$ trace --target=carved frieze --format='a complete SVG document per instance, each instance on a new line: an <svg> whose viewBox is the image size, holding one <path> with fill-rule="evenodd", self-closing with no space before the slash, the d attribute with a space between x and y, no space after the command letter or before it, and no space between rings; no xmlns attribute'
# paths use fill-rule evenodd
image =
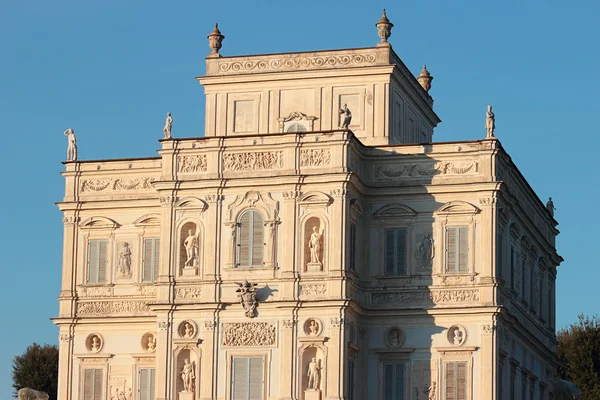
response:
<svg viewBox="0 0 600 400"><path fill-rule="evenodd" d="M175 289L175 299L180 300L184 300L197 299L201 297L201 288L199 287L180 287Z"/></svg>
<svg viewBox="0 0 600 400"><path fill-rule="evenodd" d="M316 69L338 67L354 67L372 65L377 62L377 53L354 54L328 55L318 55L313 56L309 55L299 55L294 57L276 58L265 60L224 61L218 63L218 73L222 75L233 74L241 72L267 72Z"/></svg>
<svg viewBox="0 0 600 400"><path fill-rule="evenodd" d="M81 192L92 192L115 191L122 191L143 190L152 189L152 184L156 178L152 177L136 177L134 178L99 179L82 180L81 187Z"/></svg>
<svg viewBox="0 0 600 400"><path fill-rule="evenodd" d="M157 292L156 286L150 285L146 285L148 286L142 286L140 290L140 294L143 296L156 296L156 290Z"/></svg>
<svg viewBox="0 0 600 400"><path fill-rule="evenodd" d="M448 290L429 292L431 291L407 292L396 292L372 293L372 304L379 305L387 305L396 304L404 305L427 304L456 303L462 303L475 302L479 301L479 290L474 289L470 290Z"/></svg>
<svg viewBox="0 0 600 400"><path fill-rule="evenodd" d="M112 288L107 286L102 286L94 287L96 286L92 287L82 287L81 290L81 296L90 297L108 297L112 295Z"/></svg>
<svg viewBox="0 0 600 400"><path fill-rule="evenodd" d="M179 199L178 197L172 196L163 196L159 197L159 199L160 202L162 207L170 206L174 205Z"/></svg>
<svg viewBox="0 0 600 400"><path fill-rule="evenodd" d="M344 324L344 319L335 317L336 318L330 318L330 324L332 328L336 328L337 329L341 328Z"/></svg>
<svg viewBox="0 0 600 400"><path fill-rule="evenodd" d="M222 327L222 346L242 346L246 347L263 346L273 346L276 342L276 327L274 324L265 322L250 322L246 323L224 323Z"/></svg>
<svg viewBox="0 0 600 400"><path fill-rule="evenodd" d="M300 286L300 295L307 296L321 296L326 294L327 292L327 288L326 284L303 284L301 285Z"/></svg>
<svg viewBox="0 0 600 400"><path fill-rule="evenodd" d="M77 315L101 315L117 313L125 313L146 312L150 310L146 302L138 301L96 301L94 302L79 302L77 309Z"/></svg>
<svg viewBox="0 0 600 400"><path fill-rule="evenodd" d="M432 177L438 175L452 175L475 174L478 172L478 161L466 161L461 163L447 162L426 163L414 164L403 164L379 166L376 170L374 177L384 179L388 178L409 177Z"/></svg>
<svg viewBox="0 0 600 400"><path fill-rule="evenodd" d="M167 321L159 321L158 320L157 325L158 330L164 332L168 330L171 324Z"/></svg>
<svg viewBox="0 0 600 400"><path fill-rule="evenodd" d="M204 324L204 329L208 331L214 331L217 325L218 324L213 321L205 321Z"/></svg>
<svg viewBox="0 0 600 400"><path fill-rule="evenodd" d="M59 342L62 344L68 344L72 339L73 341L74 336L69 334L60 334L59 337Z"/></svg>
<svg viewBox="0 0 600 400"><path fill-rule="evenodd" d="M303 167L319 167L329 165L331 162L331 153L329 149L305 149L301 150L301 154L300 165Z"/></svg>
<svg viewBox="0 0 600 400"><path fill-rule="evenodd" d="M206 155L202 154L200 155L183 155L178 157L178 172L184 173L201 172L207 172L207 160Z"/></svg>
<svg viewBox="0 0 600 400"><path fill-rule="evenodd" d="M63 224L66 225L73 225L77 224L80 220L80 217L70 216L64 216L63 219Z"/></svg>
<svg viewBox="0 0 600 400"><path fill-rule="evenodd" d="M235 153L223 154L223 163L225 171L243 171L266 170L278 169L283 167L283 151L273 151L271 152L253 152Z"/></svg>
<svg viewBox="0 0 600 400"><path fill-rule="evenodd" d="M295 200L299 198L302 194L302 192L298 191L283 191L282 193L284 200Z"/></svg>

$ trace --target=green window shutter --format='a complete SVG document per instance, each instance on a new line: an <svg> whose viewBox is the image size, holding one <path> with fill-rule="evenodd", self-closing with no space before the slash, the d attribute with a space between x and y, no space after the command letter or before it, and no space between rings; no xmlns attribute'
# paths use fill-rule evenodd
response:
<svg viewBox="0 0 600 400"><path fill-rule="evenodd" d="M263 266L264 239L264 221L261 214L257 211L252 211L252 233L251 237L252 261L252 266Z"/></svg>
<svg viewBox="0 0 600 400"><path fill-rule="evenodd" d="M264 359L261 357L251 357L249 360L249 396L248 400L263 400L263 392L264 382L263 378L264 372Z"/></svg>
<svg viewBox="0 0 600 400"><path fill-rule="evenodd" d="M160 240L157 238L151 238L147 239L144 239L143 264L142 273L142 282L155 282L158 274L159 258Z"/></svg>
<svg viewBox="0 0 600 400"><path fill-rule="evenodd" d="M468 248L469 250L468 241L468 227L458 227L459 235L459 241L458 254L459 252L458 261L458 272L468 272Z"/></svg>

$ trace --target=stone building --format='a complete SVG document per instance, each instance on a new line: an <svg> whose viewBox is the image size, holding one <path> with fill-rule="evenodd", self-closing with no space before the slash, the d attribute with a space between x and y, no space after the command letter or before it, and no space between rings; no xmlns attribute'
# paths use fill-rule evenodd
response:
<svg viewBox="0 0 600 400"><path fill-rule="evenodd" d="M209 36L212 53L206 58L206 76L197 78L206 93L205 135L197 138L172 138L169 120L156 158L80 161L74 154L65 164L65 198L57 205L64 215L64 254L59 316L54 319L60 330L60 399L284 400L432 400L551 399L551 381L556 368L555 305L556 267L562 260L555 250L556 224L552 211L545 207L493 134L479 141L433 142L433 130L439 122L429 92L432 78L425 68L416 79L387 43L392 25L384 15L377 25L381 41L373 48L229 57L220 55L222 37L217 27Z"/></svg>

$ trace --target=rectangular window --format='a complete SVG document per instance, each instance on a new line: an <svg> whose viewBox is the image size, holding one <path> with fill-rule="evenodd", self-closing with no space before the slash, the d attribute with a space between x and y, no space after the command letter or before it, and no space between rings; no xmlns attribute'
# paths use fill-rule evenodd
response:
<svg viewBox="0 0 600 400"><path fill-rule="evenodd" d="M353 222L350 225L350 235L349 246L350 250L349 259L349 267L352 271L356 269L356 226Z"/></svg>
<svg viewBox="0 0 600 400"><path fill-rule="evenodd" d="M232 364L232 381L231 386L232 400L263 400L264 374L264 359L261 357L233 357Z"/></svg>
<svg viewBox="0 0 600 400"><path fill-rule="evenodd" d="M464 226L446 227L446 271L449 273L459 273L468 272L468 227Z"/></svg>
<svg viewBox="0 0 600 400"><path fill-rule="evenodd" d="M237 234L238 241L237 260L238 267L263 267L264 233L264 221L261 214L255 210L248 210L241 216Z"/></svg>
<svg viewBox="0 0 600 400"><path fill-rule="evenodd" d="M348 395L347 399L350 400L355 400L355 360L353 359L349 359L348 370Z"/></svg>
<svg viewBox="0 0 600 400"><path fill-rule="evenodd" d="M108 263L108 240L88 240L88 248L87 283L90 284L95 284L106 283Z"/></svg>
<svg viewBox="0 0 600 400"><path fill-rule="evenodd" d="M139 371L138 386L139 384L138 393L138 400L155 400L155 368L140 368Z"/></svg>
<svg viewBox="0 0 600 400"><path fill-rule="evenodd" d="M449 362L445 364L445 378L446 396L446 400L467 400L467 362Z"/></svg>
<svg viewBox="0 0 600 400"><path fill-rule="evenodd" d="M143 259L142 282L155 282L157 278L158 273L159 261L159 257L160 239L156 238L149 238L144 240Z"/></svg>
<svg viewBox="0 0 600 400"><path fill-rule="evenodd" d="M407 229L385 229L385 275L393 276L406 275L407 271Z"/></svg>
<svg viewBox="0 0 600 400"><path fill-rule="evenodd" d="M405 400L405 365L402 363L386 363L383 367L383 372L384 376L383 383L384 400Z"/></svg>
<svg viewBox="0 0 600 400"><path fill-rule="evenodd" d="M103 374L103 369L84 369L83 372L84 379L83 384L83 400L102 400L103 398L102 388Z"/></svg>

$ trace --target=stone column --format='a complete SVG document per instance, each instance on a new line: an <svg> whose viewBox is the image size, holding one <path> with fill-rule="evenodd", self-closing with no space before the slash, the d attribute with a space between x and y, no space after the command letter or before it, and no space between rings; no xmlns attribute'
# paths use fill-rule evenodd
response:
<svg viewBox="0 0 600 400"><path fill-rule="evenodd" d="M211 400L217 398L217 376L218 370L216 367L216 361L218 357L218 323L211 320L204 321L204 329L202 339L202 355L200 371L200 388L198 396L200 400Z"/></svg>

